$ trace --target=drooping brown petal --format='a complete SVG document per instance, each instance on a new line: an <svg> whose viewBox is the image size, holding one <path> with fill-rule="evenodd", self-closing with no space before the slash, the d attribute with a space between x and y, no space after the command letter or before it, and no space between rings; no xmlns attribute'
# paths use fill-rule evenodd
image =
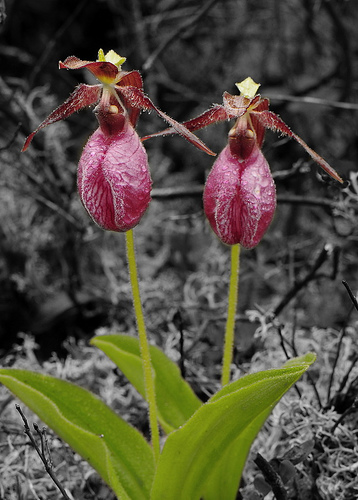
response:
<svg viewBox="0 0 358 500"><path fill-rule="evenodd" d="M313 160L319 164L321 168L333 178L343 184L343 179L339 175L325 160L312 149L297 135L293 132L291 130L281 118L274 113L268 110L257 112L255 110L250 113L251 117L253 114L261 124L265 127L271 129L275 131L279 131L283 134L288 136L296 140L307 152L313 159Z"/></svg>
<svg viewBox="0 0 358 500"><path fill-rule="evenodd" d="M218 105L216 104L210 109L204 112L200 115L192 119L182 123L182 125L190 131L198 130L212 124L229 119L229 118L225 109L222 105ZM177 133L172 126L162 131L155 133L149 135L142 138L142 141L155 137L162 136L166 136L171 135Z"/></svg>
<svg viewBox="0 0 358 500"><path fill-rule="evenodd" d="M59 68L62 69L79 69L85 67L89 64L93 63L93 61L82 60L78 58L75 56L68 56L65 60L64 62L60 61L59 62Z"/></svg>
<svg viewBox="0 0 358 500"><path fill-rule="evenodd" d="M26 150L30 144L35 134L40 130L46 126L68 117L75 112L94 104L99 100L102 88L102 85L91 85L81 84L76 87L67 100L52 112L27 138L23 147L22 151Z"/></svg>
<svg viewBox="0 0 358 500"><path fill-rule="evenodd" d="M190 131L194 131L219 122L236 118L238 118L244 115L252 101L241 96L234 96L224 91L223 100L223 105L215 104L213 107L192 119L182 123L182 125ZM142 138L142 141L155 137L171 135L178 132L171 127L160 132L148 135Z"/></svg>
<svg viewBox="0 0 358 500"><path fill-rule="evenodd" d="M261 148L264 140L265 132L265 127L259 121L253 111L257 111L259 112L264 111L269 109L269 101L267 98L263 98L253 105L251 104L249 108L249 114L252 126L255 131L256 135L256 142L259 148Z"/></svg>
<svg viewBox="0 0 358 500"><path fill-rule="evenodd" d="M118 68L110 62L100 61L95 62L91 61L85 61L80 59L75 56L68 56L64 62L59 61L59 69L78 69L85 68L92 72L95 77L102 81L104 80L109 82L116 79L119 72Z"/></svg>
<svg viewBox="0 0 358 500"><path fill-rule="evenodd" d="M223 106L215 104L211 109L204 112L196 118L189 120L183 123L183 124L188 130L193 131L198 130L207 126L218 122L227 120L230 118L227 112Z"/></svg>
<svg viewBox="0 0 358 500"><path fill-rule="evenodd" d="M129 72L123 72L124 76L121 76L119 82L118 80L117 86L132 86L137 88L143 90L143 83L141 75L138 71L134 70ZM122 95L122 101L128 112L130 122L135 128L140 112L140 108L135 107L131 106L127 98Z"/></svg>
<svg viewBox="0 0 358 500"><path fill-rule="evenodd" d="M119 86L133 86L138 88L143 89L143 81L141 76L139 72L135 70L127 72L122 71L123 75L120 79L117 84Z"/></svg>
<svg viewBox="0 0 358 500"><path fill-rule="evenodd" d="M142 90L136 87L130 86L120 87L116 85L116 89L121 96L127 99L129 105L140 109L153 110L169 124L174 130L185 138L194 145L205 152L210 155L215 156L215 153L210 150L202 141L193 134L184 126L173 119L157 108L148 97L144 94Z"/></svg>

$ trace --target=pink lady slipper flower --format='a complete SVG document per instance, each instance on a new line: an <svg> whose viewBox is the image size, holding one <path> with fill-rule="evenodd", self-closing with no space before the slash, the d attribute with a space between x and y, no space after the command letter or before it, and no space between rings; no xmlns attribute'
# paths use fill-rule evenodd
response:
<svg viewBox="0 0 358 500"><path fill-rule="evenodd" d="M251 249L259 243L270 224L274 215L276 207L276 191L274 181L268 164L261 150L264 137L264 127L256 127L252 121L249 106L244 114L238 117L229 134L228 144L221 153L213 165L206 182L203 196L204 210L207 218L213 230L221 241L229 245L240 243L244 248ZM224 106L232 106L233 113L244 104L243 100L253 99L259 86L250 79L238 85L241 95L237 96L224 95ZM263 107L258 105L258 111Z"/></svg>
<svg viewBox="0 0 358 500"><path fill-rule="evenodd" d="M154 110L160 116L177 132L208 154L214 154L190 131L158 109L144 93L142 79L138 71L122 72L121 67L125 59L112 50L106 54L100 49L97 62L83 61L72 55L58 65L61 69L87 69L101 82L96 85L79 84L66 101L50 114L25 141L23 152L27 149L36 133L44 127L69 116L80 109L96 104L95 111L100 126L89 139L84 149L78 165L77 186L82 203L93 220L104 229L121 232L127 231L137 225L146 210L151 199L151 180L146 152L135 128L141 110Z"/></svg>
<svg viewBox="0 0 358 500"><path fill-rule="evenodd" d="M256 94L259 86L250 77L236 85L240 91L240 96L223 93L223 105L216 105L197 117L182 124L188 129L194 131L220 121L237 119L229 133L228 144L217 158L207 179L203 194L204 210L212 228L221 241L229 245L240 244L246 248L251 249L259 243L271 222L276 208L276 198L275 187L269 166L261 151L266 128L279 131L283 134L295 139L326 172L337 181L343 182L341 178L331 166L305 143L300 137L293 133L281 118L269 110L269 100ZM176 132L172 129L167 129L159 133L148 136L166 135Z"/></svg>

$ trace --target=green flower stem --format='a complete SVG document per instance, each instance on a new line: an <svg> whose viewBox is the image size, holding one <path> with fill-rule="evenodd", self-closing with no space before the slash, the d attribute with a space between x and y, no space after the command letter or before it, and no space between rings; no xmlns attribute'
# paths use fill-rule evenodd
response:
<svg viewBox="0 0 358 500"><path fill-rule="evenodd" d="M228 309L225 336L224 347L222 373L222 377L221 381L223 386L229 383L230 379L230 370L233 354L235 320L238 299L240 250L240 245L236 244L231 247L231 269L229 290L228 303Z"/></svg>
<svg viewBox="0 0 358 500"><path fill-rule="evenodd" d="M149 409L149 421L155 460L158 461L160 452L159 430L158 426L157 411L154 380L151 361L148 341L146 331L141 301L138 279L136 263L133 230L126 231L126 241L127 255L134 307L136 319L139 338L139 342L143 368L144 381L146 397Z"/></svg>

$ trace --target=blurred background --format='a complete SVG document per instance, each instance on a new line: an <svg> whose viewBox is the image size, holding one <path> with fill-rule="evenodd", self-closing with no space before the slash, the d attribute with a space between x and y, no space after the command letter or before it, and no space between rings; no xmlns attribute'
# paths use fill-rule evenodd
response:
<svg viewBox="0 0 358 500"><path fill-rule="evenodd" d="M272 109L347 180L343 186L328 178L296 142L267 131L264 151L275 177L279 202L275 220L257 249L242 252L240 307L241 331L252 332L252 326L244 314L246 310L271 311L284 322L294 322L304 328L338 326L348 323L351 303L340 280L346 279L354 290L357 286L357 211L358 189L357 157L358 65L358 4L353 0L140 0L3 0L0 4L0 128L0 353L6 353L15 342L21 342L21 333L31 333L40 347L38 355L44 359L54 350L60 352L65 338L91 337L99 326L115 327L120 332L132 332L134 324L126 265L124 235L107 233L96 227L82 208L76 190L76 166L84 144L97 125L92 110L85 110L38 133L27 153L20 153L25 137L82 82L90 82L87 72L58 70L58 61L72 55L88 60L96 60L98 49L113 49L128 59L122 69L141 71L146 92L157 106L180 122L188 119L221 101L223 92L238 93L234 84L249 76L261 83L260 94L270 98ZM225 315L230 250L217 240L206 223L202 209L201 189L213 160L180 137L153 138L146 142L153 180L153 200L136 233L139 271L149 330L159 344L168 332L178 329L178 310L186 330L202 336L208 345L221 345L216 333ZM217 153L225 146L230 123L220 123L197 133ZM142 113L137 130L141 136L161 130L166 125L153 114ZM241 350L241 356L250 356L250 347Z"/></svg>

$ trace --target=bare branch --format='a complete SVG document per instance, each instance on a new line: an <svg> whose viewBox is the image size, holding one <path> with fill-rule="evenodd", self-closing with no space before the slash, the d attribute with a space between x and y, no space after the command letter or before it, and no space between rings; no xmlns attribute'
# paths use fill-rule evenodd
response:
<svg viewBox="0 0 358 500"><path fill-rule="evenodd" d="M271 487L276 499L279 500L287 500L287 493L282 480L278 473L274 469L270 463L265 459L258 452L254 461L261 471L263 475L265 480L269 485Z"/></svg>
<svg viewBox="0 0 358 500"><path fill-rule="evenodd" d="M347 282L348 281L342 280L342 283L345 287L354 306L357 311L358 311L358 302L351 289Z"/></svg>
<svg viewBox="0 0 358 500"><path fill-rule="evenodd" d="M335 430L343 421L349 414L353 412L358 410L358 398L355 398L353 402L349 408L339 417L330 430L332 434L333 434Z"/></svg>
<svg viewBox="0 0 358 500"><path fill-rule="evenodd" d="M52 462L46 458L45 451L47 445L47 441L45 437L45 430L41 431L35 423L34 428L37 433L40 437L41 449L39 448L33 435L30 429L27 419L22 410L20 406L16 404L15 407L21 417L24 424L24 430L30 441L44 465L46 471L49 475L57 487L60 491L62 495L65 500L71 500L62 486L59 482L53 470Z"/></svg>
<svg viewBox="0 0 358 500"><path fill-rule="evenodd" d="M150 70L153 64L160 55L174 40L178 38L181 33L186 31L190 27L198 22L200 18L204 16L213 6L218 0L209 0L203 7L198 10L197 14L193 16L185 22L165 40L160 44L157 48L147 59L143 66L142 71L144 73Z"/></svg>
<svg viewBox="0 0 358 500"><path fill-rule="evenodd" d="M319 254L311 269L309 271L303 278L297 281L281 300L274 310L272 314L277 317L293 298L297 295L300 290L311 281L317 277L317 272L322 265L326 262L330 253L329 249L326 244Z"/></svg>
<svg viewBox="0 0 358 500"><path fill-rule="evenodd" d="M273 94L268 96L271 101L282 101L298 103L304 103L304 104L324 106L342 109L353 110L358 110L358 104L354 103L338 101L334 101L330 99L325 99L314 97L305 96L299 97L301 96L295 96L280 94Z"/></svg>

